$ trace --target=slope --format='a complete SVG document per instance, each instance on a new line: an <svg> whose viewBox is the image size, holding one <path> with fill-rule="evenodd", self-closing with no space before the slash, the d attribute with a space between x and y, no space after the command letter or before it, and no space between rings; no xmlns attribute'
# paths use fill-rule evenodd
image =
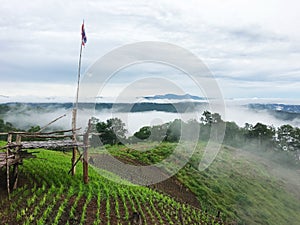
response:
<svg viewBox="0 0 300 225"><path fill-rule="evenodd" d="M0 224L130 224L135 211L139 215L143 224L177 224L181 221L186 224L218 224L215 218L188 204L182 203L169 196L145 187L129 186L123 181L115 175L106 171L97 169L90 168L90 181L88 185L84 185L82 181L82 168L80 164L77 168L77 173L75 177L71 177L66 173L69 169L71 155L60 152L41 149L37 155L39 159L26 160L21 168L20 187L12 193L10 203L2 193L0 203ZM102 177L99 173L119 179L119 183L115 183ZM5 192L5 185L1 184L1 193ZM5 177L4 171L1 171L0 177Z"/></svg>
<svg viewBox="0 0 300 225"><path fill-rule="evenodd" d="M225 146L223 146L217 157L210 167L204 171L199 172L197 169L203 153L206 143L200 143L187 165L178 172L177 178L197 196L202 209L215 215L218 210L224 218L229 224L233 221L239 224L299 224L300 220L300 203L299 199L300 187L294 179L299 181L300 171L283 168L279 165L275 164L267 159L246 151ZM138 146L124 147L109 147L109 152L121 158L127 158L150 164L155 163L168 156L177 144L164 143L149 151L141 151L132 149L143 149L143 143ZM278 175L280 170L281 177ZM145 143L144 145L149 145L149 143Z"/></svg>

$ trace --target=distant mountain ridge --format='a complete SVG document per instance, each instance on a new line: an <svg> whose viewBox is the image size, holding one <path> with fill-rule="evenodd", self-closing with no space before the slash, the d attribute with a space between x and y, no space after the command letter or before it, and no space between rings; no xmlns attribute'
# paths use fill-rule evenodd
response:
<svg viewBox="0 0 300 225"><path fill-rule="evenodd" d="M165 102L161 103L155 102L122 103L79 103L79 108L93 108L97 110L109 109L113 109L120 112L136 112L151 111L174 112L181 112L192 111L197 110L199 106L206 106L210 103L204 102L198 102L181 101L172 103ZM4 103L0 104L0 115L9 111L24 111L28 110L49 111L60 108L61 109L73 109L73 102L59 103L24 103L12 102L10 103ZM300 105L274 104L255 103L251 103L244 106L251 110L258 111L267 111L274 115L282 115L286 114L290 117L300 117ZM145 98L154 100L167 98L172 99L185 99L189 97L192 99L204 99L196 96L184 95L180 96L171 94L166 95L159 95L151 97L145 97Z"/></svg>
<svg viewBox="0 0 300 225"><path fill-rule="evenodd" d="M198 111L199 107L203 107L208 104L205 102L194 102L182 101L184 102L166 103L145 102L131 103L79 103L78 108L81 109L93 109L101 111L102 110L112 110L116 112L143 112L156 111L174 113L178 113L191 112ZM69 110L73 108L73 103L5 103L0 105L0 115L9 112L13 112L26 113L29 111L45 112L49 112L54 111L58 109L62 109Z"/></svg>
<svg viewBox="0 0 300 225"><path fill-rule="evenodd" d="M167 94L163 95L147 96L142 97L145 99L150 100L160 100L164 99L175 100L207 100L207 98L196 96L188 94L181 95L173 94Z"/></svg>
<svg viewBox="0 0 300 225"><path fill-rule="evenodd" d="M269 104L255 103L252 103L248 104L248 106L250 109L265 110L270 110L280 112L296 113L300 113L300 105L296 105L278 104Z"/></svg>
<svg viewBox="0 0 300 225"><path fill-rule="evenodd" d="M300 119L300 105L296 105L276 104L269 104L255 103L252 103L247 105L247 106L250 110L261 111L266 111L276 118L282 120L286 121L290 121L296 119Z"/></svg>

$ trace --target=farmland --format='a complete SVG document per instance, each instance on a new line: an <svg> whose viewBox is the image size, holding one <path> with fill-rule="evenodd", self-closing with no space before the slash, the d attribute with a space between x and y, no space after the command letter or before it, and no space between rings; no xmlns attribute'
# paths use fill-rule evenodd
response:
<svg viewBox="0 0 300 225"><path fill-rule="evenodd" d="M213 217L190 205L180 202L169 196L145 187L129 186L125 184L118 184L108 180L99 175L95 170L90 169L90 181L88 185L84 185L82 181L82 168L80 164L77 168L77 173L75 177L70 176L66 173L70 168L70 155L61 152L41 150L37 155L39 159L25 161L21 172L20 187L12 193L10 204L5 197L2 188L0 214L2 224L114 224L130 224L130 220L134 211L140 213L143 224L175 224L181 219L187 224L204 224L209 223L218 224ZM102 173L109 173L103 170Z"/></svg>
<svg viewBox="0 0 300 225"><path fill-rule="evenodd" d="M89 177L90 182L86 186L82 181L82 166L78 163L76 175L73 177L67 174L70 168L71 153L39 149L38 158L25 161L21 168L21 175L18 189L12 192L10 203L5 196L5 185L2 181L6 174L1 170L1 189L0 214L2 224L132 224L130 221L134 212L139 212L143 224L178 224L182 223L187 224L219 224L223 223L250 224L297 224L300 219L298 212L300 208L298 186L288 186L289 188L294 187L293 191L287 189L286 184L280 177L276 177L268 170L269 162L263 162L240 150L224 146L216 159L208 169L200 172L196 169L203 152L205 143L199 143L196 151L187 165L180 170L177 175L159 184L148 187L133 186L116 175L101 168L90 167ZM176 143L162 143L158 145L151 143L140 143L135 145L123 146L107 146L106 150L120 160L137 165L143 165L156 163L170 154L176 146ZM90 149L90 154L95 160L105 154L101 148ZM174 186L180 181L185 188L182 193L170 190L168 186ZM144 148L149 149L150 145L154 145L150 150L144 151L134 150ZM222 219L215 218L219 210ZM111 178L119 182L112 182Z"/></svg>
<svg viewBox="0 0 300 225"><path fill-rule="evenodd" d="M234 148L227 146L223 146L215 160L206 170L201 172L197 170L206 142L199 142L198 146L190 160L176 175L178 179L196 195L200 204L202 209L207 211L214 215L219 210L223 216L223 219L229 223L234 221L240 224L299 224L300 216L298 213L300 210L300 186L299 182L300 170L296 168L288 169L269 160L266 156L267 152L262 152L263 157L252 152ZM110 153L121 158L129 158L132 160L141 161L150 164L156 163L169 154L177 144L164 143L150 151L141 152L124 147L117 147L113 146L108 149ZM143 145L133 148L137 149L143 149Z"/></svg>

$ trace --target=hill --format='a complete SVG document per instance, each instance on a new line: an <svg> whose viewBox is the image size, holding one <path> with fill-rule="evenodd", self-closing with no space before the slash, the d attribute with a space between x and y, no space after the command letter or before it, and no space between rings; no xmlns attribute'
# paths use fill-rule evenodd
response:
<svg viewBox="0 0 300 225"><path fill-rule="evenodd" d="M142 98L149 100L160 100L164 99L173 100L187 100L185 101L192 100L207 100L207 98L203 97L196 96L188 94L181 95L173 94L166 94L164 95L159 95L149 96L145 96Z"/></svg>
<svg viewBox="0 0 300 225"><path fill-rule="evenodd" d="M71 177L67 172L70 166L70 154L54 151L45 150L41 149L40 153L36 153L39 159L25 161L21 169L21 174L19 188L13 192L10 201L5 197L5 186L1 181L0 197L1 195L0 206L0 224L134 224L130 222L135 212L141 217L141 224L176 224L181 220L186 224L223 224L220 220L195 207L190 204L177 200L173 197L147 187L133 186L113 174L106 171L90 167L90 181L88 185L84 185L82 181L82 168L80 164L77 168L77 173L75 177ZM105 178L99 174L105 174L113 178L119 182L115 183ZM0 177L5 177L5 171L1 171Z"/></svg>
<svg viewBox="0 0 300 225"><path fill-rule="evenodd" d="M298 224L300 217L299 187L297 181L291 182L295 177L299 177L299 170L289 171L289 176L279 175L280 167L273 171L275 165L271 165L268 160L248 152L224 146L215 161L206 171L198 172L197 167L206 143L200 143L188 164L175 176L161 183L148 187L132 186L115 174L107 171L97 163L97 159L104 157L108 152L120 160L135 165L145 165L155 163L168 156L176 146L176 143L139 143L131 146L106 146L106 152L101 149L91 149L90 155L94 165L90 167L90 184L84 185L82 181L82 166L78 165L76 177L72 177L67 174L70 166L71 154L54 151L42 150L37 155L39 159L32 159L25 162L21 169L20 186L12 195L11 205L5 197L5 186L2 181L0 191L1 201L0 210L1 224L128 224L134 212L140 213L142 220L142 224L180 224L180 218L187 224L222 224L216 216L219 210L223 221L228 224ZM139 151L144 148L148 148L153 145L149 151ZM1 171L0 177L5 177L5 171ZM105 177L114 178L117 183L111 181Z"/></svg>
<svg viewBox="0 0 300 225"><path fill-rule="evenodd" d="M300 217L298 213L300 209L300 181L299 183L300 170L295 168L291 170L283 167L266 158L266 154L262 153L261 156L248 151L223 146L217 157L210 167L204 171L199 172L197 169L206 143L199 143L195 152L187 165L178 172L176 176L179 181L196 195L199 203L202 210L207 211L214 215L219 210L223 218L227 223L248 224L298 224ZM135 150L122 146L108 148L110 153L122 159L127 159L148 164L156 163L170 154L177 144L163 143L150 151L140 151L144 148L148 148L141 143L131 147ZM144 145L149 145L151 143L146 143Z"/></svg>

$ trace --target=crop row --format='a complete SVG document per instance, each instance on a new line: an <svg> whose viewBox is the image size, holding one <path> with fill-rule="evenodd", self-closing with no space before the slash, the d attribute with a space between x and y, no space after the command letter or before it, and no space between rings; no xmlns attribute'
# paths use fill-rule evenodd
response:
<svg viewBox="0 0 300 225"><path fill-rule="evenodd" d="M73 177L67 174L70 166L70 155L64 154L59 152L43 151L37 156L44 159L34 159L24 162L21 172L28 182L28 184L16 190L12 195L12 203L6 213L14 212L7 221L8 224L93 224L130 224L131 218L134 212L137 212L144 224L178 224L181 219L187 224L217 224L214 219L200 210L179 202L170 197L152 190L146 187L128 186L115 183L108 180L99 175L99 173L90 168L90 184L84 185L82 181L81 164L77 168L77 174Z"/></svg>

